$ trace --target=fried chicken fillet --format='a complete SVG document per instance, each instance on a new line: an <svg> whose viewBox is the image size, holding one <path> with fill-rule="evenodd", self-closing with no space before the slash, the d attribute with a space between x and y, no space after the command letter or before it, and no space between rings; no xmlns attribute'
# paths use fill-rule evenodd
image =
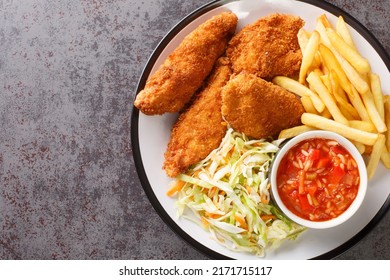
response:
<svg viewBox="0 0 390 280"><path fill-rule="evenodd" d="M301 115L305 112L301 103L294 94L289 92L282 88L252 74L241 73L231 78L222 91L222 114L226 120L234 130L241 132L250 137L260 139L278 135L281 130L301 124L300 123Z"/></svg>
<svg viewBox="0 0 390 280"><path fill-rule="evenodd" d="M223 121L221 113L221 90L228 80L231 74L229 63L227 58L219 58L213 71L207 81L203 89L198 92L190 106L180 114L178 120L173 127L165 155L165 159L163 168L168 176L174 177L185 171L189 166L198 162L203 159L213 150L219 146L226 132L227 128Z"/></svg>
<svg viewBox="0 0 390 280"><path fill-rule="evenodd" d="M210 73L217 59L224 54L229 40L233 35L235 31L237 23L237 16L231 12L224 12L206 21L185 37L178 47L172 52L154 74L149 77L143 90L139 92L134 103L139 110L145 114L151 115L162 114L168 112L179 112L191 98L198 88L200 88L205 79Z"/></svg>
<svg viewBox="0 0 390 280"><path fill-rule="evenodd" d="M299 72L302 58L302 54L298 43L297 34L300 28L304 25L304 21L297 16L278 14L273 14L262 18L251 24L246 26L233 37L229 43L226 53L232 64L233 71L237 74L243 71L253 74L266 79L270 79L276 75L291 76Z"/></svg>

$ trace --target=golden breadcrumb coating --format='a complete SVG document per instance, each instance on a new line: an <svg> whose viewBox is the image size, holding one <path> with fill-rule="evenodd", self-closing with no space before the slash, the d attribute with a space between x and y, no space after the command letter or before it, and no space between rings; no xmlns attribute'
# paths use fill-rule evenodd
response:
<svg viewBox="0 0 390 280"><path fill-rule="evenodd" d="M231 72L227 58L220 58L217 63L204 88L195 97L192 103L184 112L180 114L178 120L173 127L167 149L165 153L165 161L163 166L168 176L174 177L185 171L190 166L205 158L210 152L219 146L226 132L226 124L224 124L221 112L221 91L223 87L229 79Z"/></svg>
<svg viewBox="0 0 390 280"><path fill-rule="evenodd" d="M270 79L276 75L291 76L299 72L302 58L302 54L298 43L297 34L299 30L305 22L297 16L278 14L273 14L262 18L251 24L246 26L233 37L229 43L226 53L231 61L234 73L238 74L242 71L253 74L266 79Z"/></svg>
<svg viewBox="0 0 390 280"><path fill-rule="evenodd" d="M252 74L241 73L231 78L222 91L222 114L226 120L234 130L241 132L250 137L260 139L270 137L275 137L284 129L295 126L300 124L301 115L305 112L301 103L294 94L282 88Z"/></svg>
<svg viewBox="0 0 390 280"><path fill-rule="evenodd" d="M149 77L144 88L137 96L134 105L142 112L149 115L162 114L168 112L179 112L190 100L192 96L201 86L204 80L210 73L216 60L225 52L228 42L235 31L237 23L237 16L231 12L224 12L206 21L185 37L178 47L173 51L155 73Z"/></svg>

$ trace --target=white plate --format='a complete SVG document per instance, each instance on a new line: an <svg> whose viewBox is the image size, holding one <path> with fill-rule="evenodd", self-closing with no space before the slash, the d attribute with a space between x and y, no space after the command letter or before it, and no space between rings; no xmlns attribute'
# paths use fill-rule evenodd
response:
<svg viewBox="0 0 390 280"><path fill-rule="evenodd" d="M378 73L383 81L388 81L390 77L390 60L387 54L370 32L345 12L328 3L322 1L258 0L244 0L242 1L218 1L205 5L188 16L169 32L154 52L145 68L138 85L137 93L143 88L147 78L156 69L181 41L183 37L204 21L215 15L227 10L233 11L239 18L237 30L263 16L273 13L287 13L297 15L305 20L305 29L310 30L314 29L316 17L324 13L328 16L331 22L335 23L337 16L342 15L351 28L352 36L361 54L369 59L373 72ZM187 220L177 218L174 199L165 196L171 180L162 169L164 154L169 137L171 128L177 116L173 114L166 114L162 116L146 116L134 108L132 118L132 139L133 153L137 171L144 189L155 209L169 226L178 234L196 247L213 258L256 259L255 255L232 252L211 239L209 234L197 225ZM300 236L298 240L285 242L280 248L272 252L267 252L265 259L310 259L314 258L325 259L332 258L340 254L355 244L377 224L390 206L390 201L389 197L390 189L390 172L380 165L374 177L370 182L365 201L356 215L346 223L340 226L325 230L309 230ZM383 91L390 92L390 83L382 83Z"/></svg>

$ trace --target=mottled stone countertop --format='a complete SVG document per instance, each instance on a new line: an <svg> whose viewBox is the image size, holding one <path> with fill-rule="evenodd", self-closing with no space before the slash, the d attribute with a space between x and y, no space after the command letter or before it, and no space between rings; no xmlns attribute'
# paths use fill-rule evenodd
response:
<svg viewBox="0 0 390 280"><path fill-rule="evenodd" d="M1 0L0 6L0 259L209 259L183 240L163 222L146 197L135 170L130 139L130 124L132 105L139 76L152 51L165 34L186 15L210 0L95 0L28 0ZM335 0L330 2L347 11L371 31L389 53L390 0ZM390 259L390 213L387 213L377 226L360 242L336 259Z"/></svg>

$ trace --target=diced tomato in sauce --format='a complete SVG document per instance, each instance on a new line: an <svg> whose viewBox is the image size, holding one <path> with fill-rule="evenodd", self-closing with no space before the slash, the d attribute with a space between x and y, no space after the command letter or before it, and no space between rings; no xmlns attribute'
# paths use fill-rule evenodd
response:
<svg viewBox="0 0 390 280"><path fill-rule="evenodd" d="M332 219L342 214L352 203L357 196L360 180L358 167L356 162L349 152L338 143L333 140L318 138L313 138L301 142L294 146L282 159L277 172L277 182L279 194L283 202L289 210L304 219L315 221L324 221Z"/></svg>

